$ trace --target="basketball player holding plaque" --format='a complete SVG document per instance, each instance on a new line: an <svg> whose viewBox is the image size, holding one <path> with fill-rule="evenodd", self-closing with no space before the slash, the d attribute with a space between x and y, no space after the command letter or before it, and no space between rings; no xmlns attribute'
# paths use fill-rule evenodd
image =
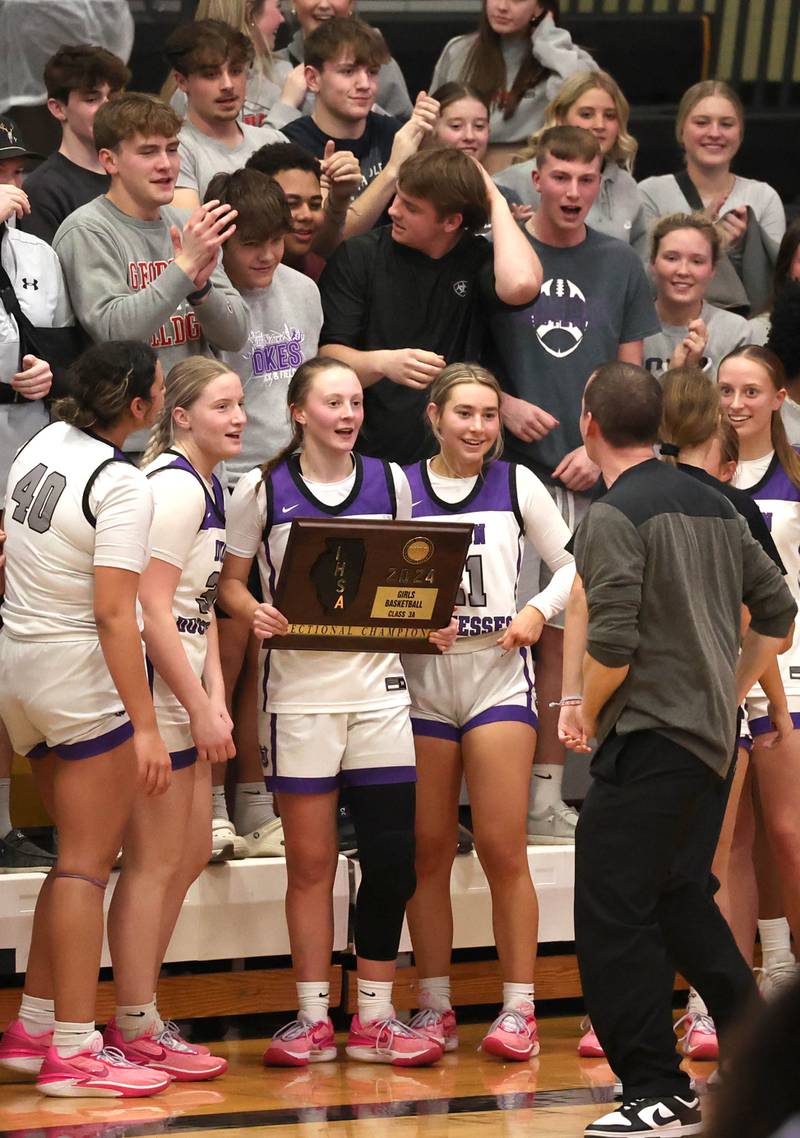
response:
<svg viewBox="0 0 800 1138"><path fill-rule="evenodd" d="M417 837L417 890L407 910L418 972L421 1009L411 1024L452 1050L458 1043L448 977L452 946L450 874L457 843L459 793L463 776L468 786L476 848L491 889L494 931L503 979L503 1005L481 1044L484 1052L504 1060L526 1061L539 1052L533 986L538 926L537 901L528 865L526 842L527 795L538 729L531 650L547 621L564 607L574 576L574 561L565 549L570 533L547 489L529 469L501 461L500 388L494 376L473 364L454 364L445 368L430 387L427 413L440 453L407 469L415 519L441 525L469 522L474 530L457 607L458 639L446 657L403 656L412 700L412 720L418 764ZM517 588L522 549L529 542L552 571L551 581L517 610Z"/></svg>
<svg viewBox="0 0 800 1138"><path fill-rule="evenodd" d="M431 1064L442 1056L441 1044L397 1021L392 1004L392 985L405 905L415 888L414 849L415 760L407 686L399 656L391 652L263 651L260 737L270 789L275 790L283 825L288 878L286 912L298 992L299 1018L277 1032L265 1055L266 1064L294 1066L331 1059L336 1055L333 1027L328 1015L330 958L333 940L332 888L338 853L335 818L340 788L345 787L358 842L362 879L356 900L355 933L358 979L358 1008L347 1044L347 1054L356 1060L411 1065ZM291 443L268 464L240 478L228 508L227 553L219 587L224 610L250 624L257 638L266 641L289 632L289 621L272 603L292 521L297 517L388 520L411 518L411 493L400 467L352 453L363 417L363 393L355 372L332 358L304 362L289 384L288 400L294 431ZM264 602L258 602L246 588L252 558L257 557ZM455 638L455 623L429 636L443 650Z"/></svg>

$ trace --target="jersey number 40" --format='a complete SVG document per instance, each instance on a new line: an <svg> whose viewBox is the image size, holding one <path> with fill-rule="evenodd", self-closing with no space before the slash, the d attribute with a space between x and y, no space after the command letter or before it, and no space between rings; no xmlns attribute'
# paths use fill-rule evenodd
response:
<svg viewBox="0 0 800 1138"><path fill-rule="evenodd" d="M55 508L66 486L66 478L60 473L53 471L48 473L47 467L40 462L16 483L11 495L12 500L17 503L12 515L13 520L21 524L27 523L30 529L38 533L45 533L50 527Z"/></svg>

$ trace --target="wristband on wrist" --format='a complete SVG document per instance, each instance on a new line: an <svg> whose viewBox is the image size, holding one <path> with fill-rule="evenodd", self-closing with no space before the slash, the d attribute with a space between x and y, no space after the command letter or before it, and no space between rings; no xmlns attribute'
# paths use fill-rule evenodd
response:
<svg viewBox="0 0 800 1138"><path fill-rule="evenodd" d="M567 706L574 706L582 704L583 700L581 695L573 695L569 696L563 697L558 701L553 701L548 703L548 707L553 708Z"/></svg>
<svg viewBox="0 0 800 1138"><path fill-rule="evenodd" d="M198 303L207 296L212 289L212 283L210 278L202 288L188 294L186 298L189 303L193 305Z"/></svg>

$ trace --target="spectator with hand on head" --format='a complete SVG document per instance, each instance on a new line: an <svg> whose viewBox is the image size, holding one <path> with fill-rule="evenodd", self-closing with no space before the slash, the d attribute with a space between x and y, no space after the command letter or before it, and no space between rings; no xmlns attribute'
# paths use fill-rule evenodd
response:
<svg viewBox="0 0 800 1138"><path fill-rule="evenodd" d="M358 444L363 453L408 464L430 453L431 442L419 429L420 416L427 402L427 388L449 360L477 359L483 350L486 327L484 313L489 304L497 308L531 303L541 286L541 267L537 256L515 222L504 199L480 165L458 149L439 149L412 154L400 167L395 198L388 212L393 224L346 241L334 254L320 281L325 321L320 339L321 353L342 360L356 372L365 390L365 421ZM493 245L476 234L491 220Z"/></svg>

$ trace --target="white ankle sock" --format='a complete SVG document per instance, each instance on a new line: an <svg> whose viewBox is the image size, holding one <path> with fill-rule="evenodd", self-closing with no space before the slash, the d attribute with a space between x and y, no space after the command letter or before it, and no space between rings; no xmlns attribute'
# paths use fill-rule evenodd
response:
<svg viewBox="0 0 800 1138"><path fill-rule="evenodd" d="M791 936L788 922L785 917L772 919L758 920L759 937L762 949L762 964L766 971L775 964L790 963L794 961L791 945Z"/></svg>
<svg viewBox="0 0 800 1138"><path fill-rule="evenodd" d="M449 976L423 978L418 981L419 997L419 1007L428 1008L438 1011L451 1010L451 982Z"/></svg>
<svg viewBox="0 0 800 1138"><path fill-rule="evenodd" d="M225 795L225 790L224 786L212 786L212 818L215 819L229 820L228 812Z"/></svg>
<svg viewBox="0 0 800 1138"><path fill-rule="evenodd" d="M532 769L530 788L529 808L532 813L540 814L550 807L559 806L562 802L563 765L535 763Z"/></svg>
<svg viewBox="0 0 800 1138"><path fill-rule="evenodd" d="M77 1023L61 1021L55 1021L52 1045L60 1057L65 1058L73 1057L89 1047L95 1035L95 1022Z"/></svg>
<svg viewBox="0 0 800 1138"><path fill-rule="evenodd" d="M330 986L328 981L321 981L317 982L297 982L296 987L298 1000L299 1014L298 1018L302 1019L309 1023L314 1023L327 1020L328 1016L330 996Z"/></svg>
<svg viewBox="0 0 800 1138"><path fill-rule="evenodd" d="M358 978L358 1015L362 1024L378 1020L387 1019L394 1016L394 1009L392 1003L392 993L393 985L392 981L382 982L372 981Z"/></svg>
<svg viewBox="0 0 800 1138"><path fill-rule="evenodd" d="M535 989L533 984L525 984L503 983L503 1010L517 1010L523 1005L528 1004L533 1005Z"/></svg>
<svg viewBox="0 0 800 1138"><path fill-rule="evenodd" d="M164 1026L157 1010L155 1001L140 1005L116 1006L115 1019L118 1027L124 1039L130 1041L141 1037L147 1034L160 1034Z"/></svg>
<svg viewBox="0 0 800 1138"><path fill-rule="evenodd" d="M23 992L18 1017L27 1033L32 1036L42 1035L53 1030L55 1019L54 1000L33 997Z"/></svg>
<svg viewBox="0 0 800 1138"><path fill-rule="evenodd" d="M268 822L275 818L272 793L267 791L263 781L249 783L241 783L236 786L234 816L236 831L241 835L249 834L261 828Z"/></svg>
<svg viewBox="0 0 800 1138"><path fill-rule="evenodd" d="M5 778L0 778L0 838L4 837L13 829L10 817L10 786L11 782L10 777Z"/></svg>
<svg viewBox="0 0 800 1138"><path fill-rule="evenodd" d="M691 987L688 998L686 1010L687 1014L691 1013L703 1015L709 1015L708 1010L706 1005L702 998L696 990Z"/></svg>

